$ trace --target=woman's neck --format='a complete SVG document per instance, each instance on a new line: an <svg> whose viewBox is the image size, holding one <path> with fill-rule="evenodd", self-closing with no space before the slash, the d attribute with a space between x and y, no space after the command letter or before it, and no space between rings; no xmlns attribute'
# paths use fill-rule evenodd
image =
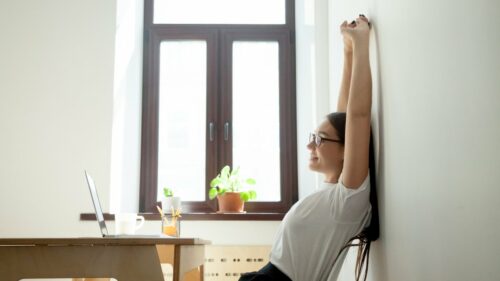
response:
<svg viewBox="0 0 500 281"><path fill-rule="evenodd" d="M334 171L330 173L325 173L325 179L324 181L328 183L338 183L339 178L341 173L341 170L337 171Z"/></svg>

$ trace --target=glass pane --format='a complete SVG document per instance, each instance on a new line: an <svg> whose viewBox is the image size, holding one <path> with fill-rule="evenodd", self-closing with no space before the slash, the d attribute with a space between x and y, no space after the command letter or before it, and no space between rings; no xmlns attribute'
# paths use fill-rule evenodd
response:
<svg viewBox="0 0 500 281"><path fill-rule="evenodd" d="M207 47L205 41L163 41L160 47L160 74L159 97L159 149L158 172L158 199L163 198L163 187L170 187L176 195L181 196L183 201L205 201L205 154L206 147L205 143L206 127L206 75Z"/></svg>
<svg viewBox="0 0 500 281"><path fill-rule="evenodd" d="M240 166L242 175L246 177L256 178L257 201L280 201L280 165L279 124L279 47L278 42L246 42L240 41L233 43L233 157L234 167Z"/></svg>
<svg viewBox="0 0 500 281"><path fill-rule="evenodd" d="M285 0L180 0L154 0L154 23L176 24L285 24Z"/></svg>

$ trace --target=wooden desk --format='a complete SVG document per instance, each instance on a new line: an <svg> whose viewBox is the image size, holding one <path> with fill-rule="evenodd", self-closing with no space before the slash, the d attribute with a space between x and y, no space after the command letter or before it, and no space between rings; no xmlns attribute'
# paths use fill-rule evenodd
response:
<svg viewBox="0 0 500 281"><path fill-rule="evenodd" d="M23 239L0 239L0 281L17 281L24 278L79 278L83 277L94 278L115 278L119 281L164 281L160 263L171 263L173 267L173 281L180 281L186 272L198 267L200 271L200 280L203 280L204 246L210 242L194 238L39 238L25 238Z"/></svg>

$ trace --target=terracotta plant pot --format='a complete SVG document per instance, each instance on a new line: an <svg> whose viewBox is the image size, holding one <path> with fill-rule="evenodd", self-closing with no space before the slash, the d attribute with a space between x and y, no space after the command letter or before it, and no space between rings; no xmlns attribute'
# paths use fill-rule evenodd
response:
<svg viewBox="0 0 500 281"><path fill-rule="evenodd" d="M220 213L242 213L244 209L244 202L240 197L240 193L236 192L226 192L222 195L217 196L218 200L219 210Z"/></svg>

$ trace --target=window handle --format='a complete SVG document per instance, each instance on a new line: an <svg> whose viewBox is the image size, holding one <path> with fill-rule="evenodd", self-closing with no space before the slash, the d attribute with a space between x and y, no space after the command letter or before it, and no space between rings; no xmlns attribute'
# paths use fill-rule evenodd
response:
<svg viewBox="0 0 500 281"><path fill-rule="evenodd" d="M224 140L227 141L228 141L229 137L229 122L226 122L224 125Z"/></svg>
<svg viewBox="0 0 500 281"><path fill-rule="evenodd" d="M214 140L214 134L215 126L213 122L210 122L209 125L209 138L212 143Z"/></svg>

